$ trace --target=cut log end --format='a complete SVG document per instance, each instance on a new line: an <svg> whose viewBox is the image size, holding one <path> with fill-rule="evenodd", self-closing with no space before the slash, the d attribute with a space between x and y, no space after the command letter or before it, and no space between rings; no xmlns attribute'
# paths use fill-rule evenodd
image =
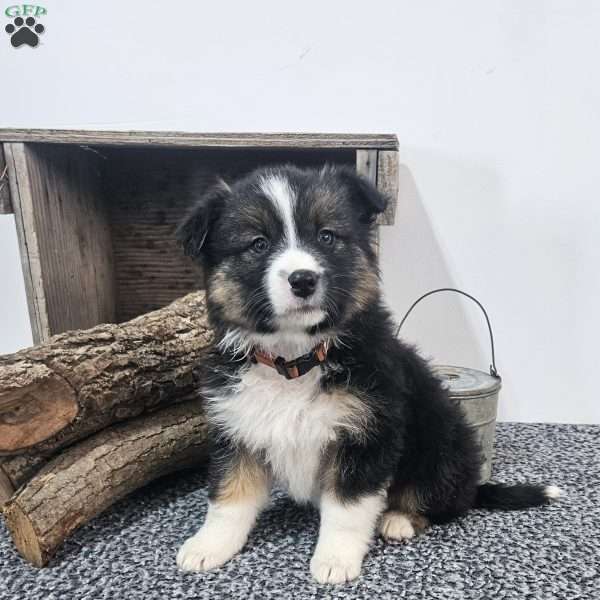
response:
<svg viewBox="0 0 600 600"><path fill-rule="evenodd" d="M0 453L11 453L24 450L58 433L73 421L79 412L77 400L73 389L64 379L47 370L43 381L36 380L36 384L9 391L0 396Z"/></svg>
<svg viewBox="0 0 600 600"><path fill-rule="evenodd" d="M0 455L16 455L28 451L48 456L117 422L175 403L198 397L192 369L212 341L213 334L207 324L204 292L194 292L161 309L141 316L127 323L99 325L86 331L72 331L55 336L46 343L11 355L0 356Z"/></svg>
<svg viewBox="0 0 600 600"><path fill-rule="evenodd" d="M123 497L156 478L177 470L201 464L207 456L207 423L200 401L190 401L114 425L67 449L52 459L26 484L20 488L4 506L3 511L6 523L18 552L30 563L39 567L45 566L66 538L79 527Z"/></svg>
<svg viewBox="0 0 600 600"><path fill-rule="evenodd" d="M47 563L49 558L42 549L37 535L31 521L18 505L9 505L4 509L5 519L14 543L20 555L26 560L37 567L42 567Z"/></svg>

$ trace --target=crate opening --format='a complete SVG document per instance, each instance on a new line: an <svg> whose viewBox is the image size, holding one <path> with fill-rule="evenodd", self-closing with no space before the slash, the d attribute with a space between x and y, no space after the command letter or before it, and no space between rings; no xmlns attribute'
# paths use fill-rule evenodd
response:
<svg viewBox="0 0 600 600"><path fill-rule="evenodd" d="M28 143L26 149L29 164L35 165L34 190L38 234L44 238L44 247L52 249L40 257L43 273L54 273L53 281L46 281L49 328L51 332L91 326L101 322L121 322L166 305L176 298L202 286L202 274L192 261L184 255L174 236L175 228L195 200L220 177L227 181L232 181L260 166L289 163L300 166L320 167L327 163L356 166L355 149L227 149L109 146L92 146Z"/></svg>

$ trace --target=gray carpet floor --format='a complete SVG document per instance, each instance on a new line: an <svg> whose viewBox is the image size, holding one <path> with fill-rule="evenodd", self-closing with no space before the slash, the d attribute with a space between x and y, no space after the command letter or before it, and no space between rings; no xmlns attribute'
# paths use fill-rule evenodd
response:
<svg viewBox="0 0 600 600"><path fill-rule="evenodd" d="M376 540L365 561L360 579L343 586L320 586L312 581L309 571L310 556L316 542L318 517L314 510L296 507L282 493L274 493L272 506L263 515L243 552L220 570L204 574L180 574L173 561L179 544L199 527L207 506L203 472L182 473L154 483L123 501L85 527L69 540L49 567L40 571L24 563L15 553L4 525L0 525L0 598L15 600L118 599L233 598L364 598L459 599L591 599L600 599L600 426L501 424L498 429L494 478L509 483L526 480L558 484L568 493L564 499L548 507L510 513L475 511L451 525L433 527L428 533L407 543L389 544Z"/></svg>

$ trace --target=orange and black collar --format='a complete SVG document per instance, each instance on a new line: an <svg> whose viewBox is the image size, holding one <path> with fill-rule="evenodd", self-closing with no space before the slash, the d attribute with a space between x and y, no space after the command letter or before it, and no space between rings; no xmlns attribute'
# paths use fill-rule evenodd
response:
<svg viewBox="0 0 600 600"><path fill-rule="evenodd" d="M308 353L292 360L286 361L283 357L279 356L275 357L271 354L254 349L250 359L255 363L260 363L276 369L278 373L288 379L295 379L307 373L313 368L324 363L327 357L328 347L327 342L322 342Z"/></svg>

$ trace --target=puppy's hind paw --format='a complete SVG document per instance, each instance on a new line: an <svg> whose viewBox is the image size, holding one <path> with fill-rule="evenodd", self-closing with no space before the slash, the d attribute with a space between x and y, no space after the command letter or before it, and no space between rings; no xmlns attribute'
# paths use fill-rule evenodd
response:
<svg viewBox="0 0 600 600"><path fill-rule="evenodd" d="M197 535L187 539L179 550L176 561L179 568L184 571L206 571L220 567L235 555L239 549L230 547L225 544L207 540L205 536Z"/></svg>
<svg viewBox="0 0 600 600"><path fill-rule="evenodd" d="M413 538L415 535L415 529L410 519L407 515L397 511L387 511L382 516L379 525L379 533L387 540L405 540Z"/></svg>

